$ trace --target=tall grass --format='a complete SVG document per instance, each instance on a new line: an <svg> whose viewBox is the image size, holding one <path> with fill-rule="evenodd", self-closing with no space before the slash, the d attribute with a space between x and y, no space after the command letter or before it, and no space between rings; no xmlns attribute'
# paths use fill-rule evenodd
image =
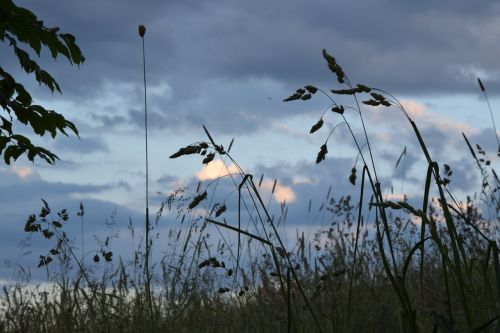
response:
<svg viewBox="0 0 500 333"><path fill-rule="evenodd" d="M330 190L323 202L309 204L309 212L326 215L330 223L316 228L312 234L297 230L295 242L286 242L282 233L287 217L286 202L274 209L266 198L274 192L276 181L270 194L262 189L263 175L257 183L230 155L232 141L227 151L204 126L207 139L179 149L171 158L198 154L205 165L218 158L224 163L227 175L198 185L195 192L180 188L166 198L156 215L155 223L150 223L147 209L145 239L134 251L131 258L113 258L108 239L79 259L75 256L75 246L63 231L69 214L61 210L54 219L46 202L39 213L30 215L25 231L56 241L47 254L40 256L39 266L46 269L49 284L28 288L21 285L5 288L1 307L0 332L111 332L162 331L277 332L497 332L500 328L500 271L498 243L499 182L496 172L480 146L474 147L464 134L464 148L469 150L483 180L479 202L467 197L464 203L455 198L450 188L451 168L446 165L441 169L430 153L417 125L397 99L383 90L361 84L354 85L333 56L323 50L323 56L342 88L328 91L309 85L298 89L284 101L307 100L322 94L330 105L309 131L316 136L328 117L339 117L354 142L361 167L351 169L350 182L358 187L358 197L331 195ZM401 113L418 141L420 150L427 164L424 188L421 193L422 205L418 207L407 201L391 201L384 199L376 168L374 148L377 143L371 141L364 115L371 107L385 108ZM165 216L165 211L177 224L165 236L153 242L149 235ZM361 137L355 135L345 112L357 113L363 133ZM333 132L342 128L337 125L332 129L318 153L316 163L322 163L328 153L328 142ZM230 184L233 189L222 202L214 203L219 184ZM335 100L337 95L352 96L352 105L339 105ZM154 259L150 256L153 245L162 250L165 255ZM134 240L135 230L132 220L129 224L130 236ZM485 219L481 214L481 209L488 209L490 215ZM237 172L230 173L229 164L236 165ZM396 214L396 210L404 210L407 214Z"/></svg>

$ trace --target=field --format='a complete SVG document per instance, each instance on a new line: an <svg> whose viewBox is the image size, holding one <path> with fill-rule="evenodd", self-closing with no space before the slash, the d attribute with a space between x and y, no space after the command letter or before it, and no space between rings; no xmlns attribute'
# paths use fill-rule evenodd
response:
<svg viewBox="0 0 500 333"><path fill-rule="evenodd" d="M53 212L46 202L38 215L30 215L24 229L34 237L47 238L48 253L40 256L39 267L47 272L47 284L29 287L20 285L4 288L1 303L0 332L382 332L498 332L500 328L500 270L498 240L499 180L488 153L464 136L463 146L475 163L483 181L476 198L472 194L464 200L457 199L450 190L452 167L433 160L416 124L396 97L382 90L360 84L354 85L332 55L323 50L323 56L333 76L345 89L328 91L309 85L298 89L284 101L306 101L320 94L328 96L331 102L310 130L313 135L332 117L338 117L347 128L357 149L358 161L351 171L350 181L358 190L358 197L341 196L328 192L323 203L313 203L328 220L326 225L309 233L298 230L293 241L283 241L283 225L288 221L286 202L273 211L262 194L262 179L244 173L242 168L214 181L200 184L192 196L184 188L172 193L154 215L147 212L145 237L140 239L131 259L114 256L108 238L85 259L77 253L73 237L63 231L69 219L67 211ZM371 146L379 143L369 141L363 113L371 107L399 113L408 120L408 130L413 132L419 143L422 159L426 161L425 184L420 193L420 203L387 200L380 186ZM193 143L174 152L171 158L181 158L185 155L200 155L200 161L206 165L217 159L239 165L231 156L231 145L226 149L216 141L216 134L205 128L206 141ZM166 240L153 237L158 220L166 214L174 226ZM364 137L356 137L345 115L348 111L358 113ZM232 193L222 193L228 201L215 204L212 200L221 182L233 185ZM334 127L319 150L315 161L320 164L327 156L330 135L338 128ZM352 96L352 105L339 105L334 101L337 95ZM84 223L86 209L82 206L76 216ZM479 87L488 100L484 85L478 79ZM315 215L309 203L309 213ZM334 184L335 179L323 180Z"/></svg>

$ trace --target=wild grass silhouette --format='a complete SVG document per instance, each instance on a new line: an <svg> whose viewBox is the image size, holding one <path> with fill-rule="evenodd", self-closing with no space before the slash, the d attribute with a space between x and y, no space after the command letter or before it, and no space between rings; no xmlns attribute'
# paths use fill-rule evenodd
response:
<svg viewBox="0 0 500 333"><path fill-rule="evenodd" d="M322 93L331 103L310 130L311 134L318 135L327 118L337 117L341 120L328 134L316 157L317 164L326 159L330 135L341 125L346 126L355 145L361 166L350 170L349 181L359 188L359 197L337 197L329 191L323 202L317 204L330 220L311 235L298 231L292 246L283 240L282 228L287 216L287 208L284 202L274 214L261 186L263 175L257 183L231 156L232 141L227 150L203 126L208 140L183 147L169 157L174 159L189 155L199 155L203 165L220 159L227 168L225 175L198 185L194 194L187 189L178 189L166 198L156 215L155 222L145 227L151 233L167 210L178 227L170 229L167 239L142 239L129 260L113 257L108 238L95 249L77 259L75 245L63 230L70 214L65 210L58 212L55 219L46 201L39 213L30 215L25 227L26 232L40 235L55 243L39 259L39 266L47 269L49 287L24 288L20 285L4 289L0 321L0 332L134 332L138 331L213 332L399 332L497 332L500 328L500 269L498 244L499 180L492 164L481 147L472 145L464 134L464 148L469 150L482 178L480 203L492 213L487 220L481 214L481 207L469 197L461 203L450 190L451 167L445 164L442 169L431 155L417 125L397 99L383 90L361 84L354 85L333 56L323 49L323 57L342 88L326 91L310 84L297 90L284 101L307 101ZM362 115L372 107L401 112L418 141L421 153L427 163L425 186L421 191L422 205L417 207L405 200L391 201L384 199L374 160L373 146L379 143L369 141L369 126ZM362 137L355 136L345 112L356 112L363 129ZM234 187L223 202L213 202L221 182ZM166 255L150 264L149 246L161 248ZM341 105L334 102L337 95L352 96L353 105ZM210 232L217 232L218 244L211 244ZM130 237L135 238L135 227L129 223ZM229 173L229 164L236 165L237 172ZM406 211L405 215L394 214L399 210ZM485 94L484 84L478 81ZM80 217L84 217L82 205Z"/></svg>

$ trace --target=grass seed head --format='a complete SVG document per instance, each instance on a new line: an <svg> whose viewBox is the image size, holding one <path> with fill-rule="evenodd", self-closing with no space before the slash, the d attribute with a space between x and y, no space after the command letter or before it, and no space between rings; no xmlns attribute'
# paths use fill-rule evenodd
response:
<svg viewBox="0 0 500 333"><path fill-rule="evenodd" d="M141 24L141 25L138 26L138 32L141 38L143 38L145 34L146 30L146 27L145 26Z"/></svg>

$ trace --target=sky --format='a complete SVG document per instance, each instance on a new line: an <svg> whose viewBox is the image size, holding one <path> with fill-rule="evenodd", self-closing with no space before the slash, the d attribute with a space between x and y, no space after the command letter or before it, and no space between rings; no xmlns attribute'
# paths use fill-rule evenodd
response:
<svg viewBox="0 0 500 333"><path fill-rule="evenodd" d="M347 181L353 166L362 169L354 144L345 124L336 127L328 142L326 160L316 165L316 156L331 130L343 120L338 115L326 111L323 128L311 135L309 131L331 104L329 98L319 93L310 101L282 102L296 90L309 84L325 90L347 88L338 83L322 56L323 48L335 57L353 83L360 83L388 91L399 99L421 131L434 160L453 167L452 189L460 199L479 190L481 180L462 137L463 131L473 144L478 143L494 158L496 150L494 134L486 103L476 81L480 76L486 87L496 122L500 87L500 29L500 4L494 1L331 1L246 1L224 0L207 2L186 0L136 2L131 0L79 1L46 0L42 2L20 1L15 3L33 11L46 25L74 35L87 60L79 67L72 67L63 57L55 61L45 51L37 61L60 83L62 94L52 93L23 73L7 45L0 45L1 66L29 88L37 103L61 113L78 126L80 136L34 139L61 157L53 167L38 159L33 163L21 158L10 166L0 165L1 259L0 279L10 279L16 265L36 265L38 252L47 250L47 243L33 241L29 256L23 246L25 221L30 214L39 212L43 197L55 212L65 208L70 212L71 229L76 240L81 238L77 214L81 201L85 207L85 241L91 243L94 235L122 232L115 248L126 251L127 224L132 220L138 228L143 224L145 203L144 120L142 43L136 29L140 23L147 27L145 38L149 135L149 179L150 211L156 212L169 193L184 186L188 197L194 195L199 180L202 188L225 171L223 160L231 173L237 169L228 160L218 158L205 167L199 155L168 159L179 148L207 139L201 125L206 125L216 142L227 148L233 138L231 154L240 167L258 180L263 173L262 193L272 210L279 211L281 202L286 201L289 211L287 222L292 228L310 223L308 208L309 200L317 210L331 185L333 198L360 192ZM421 150L408 122L400 111L392 108L361 107L378 173L387 194L392 184L394 198L400 198L403 192L420 205L426 167ZM235 197L234 186L226 176L218 188L207 187L213 202ZM352 111L345 114L361 144L365 142L359 115ZM166 213L162 227L176 226L175 213ZM355 106L353 98L329 95L340 104ZM397 169L394 165L406 147L406 153ZM228 217L234 217L235 206L228 208ZM270 193L276 179L275 193ZM210 209L206 200L201 206Z"/></svg>

